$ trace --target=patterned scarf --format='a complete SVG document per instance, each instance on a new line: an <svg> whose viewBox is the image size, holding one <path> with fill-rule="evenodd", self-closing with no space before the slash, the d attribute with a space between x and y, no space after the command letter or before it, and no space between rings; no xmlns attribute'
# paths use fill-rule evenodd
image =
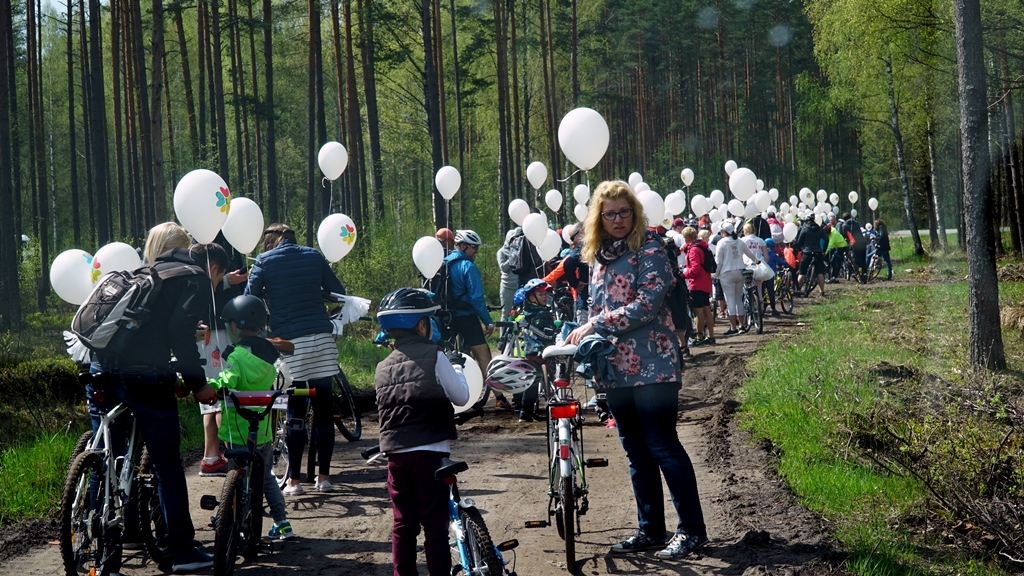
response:
<svg viewBox="0 0 1024 576"><path fill-rule="evenodd" d="M616 240L606 240L602 241L601 246L595 256L598 262L606 266L613 262L623 255L628 249L628 236L624 238Z"/></svg>

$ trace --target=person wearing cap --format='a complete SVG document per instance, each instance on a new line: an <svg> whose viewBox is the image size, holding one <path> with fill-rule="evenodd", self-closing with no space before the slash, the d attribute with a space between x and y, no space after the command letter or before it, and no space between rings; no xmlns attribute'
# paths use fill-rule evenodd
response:
<svg viewBox="0 0 1024 576"><path fill-rule="evenodd" d="M453 249L455 242L454 235L450 229L446 228L441 228L436 232L435 237L441 244L445 255L448 255Z"/></svg>
<svg viewBox="0 0 1024 576"><path fill-rule="evenodd" d="M738 239L736 235L734 224L729 221L722 225L720 233L721 238L717 244L716 254L717 270L728 310L729 315L730 329L723 334L724 337L734 336L740 332L741 320L743 316L743 271L746 267L743 257L748 257L752 261L758 261L758 256L751 251L744 242Z"/></svg>
<svg viewBox="0 0 1024 576"><path fill-rule="evenodd" d="M685 222L682 218L678 217L672 221L671 229L677 233L682 234L683 230L686 226Z"/></svg>

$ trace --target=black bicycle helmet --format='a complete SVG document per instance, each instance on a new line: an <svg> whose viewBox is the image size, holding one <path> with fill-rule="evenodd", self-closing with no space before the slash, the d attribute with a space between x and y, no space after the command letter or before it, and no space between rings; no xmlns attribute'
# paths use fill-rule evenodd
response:
<svg viewBox="0 0 1024 576"><path fill-rule="evenodd" d="M242 295L234 298L225 305L221 313L221 319L227 322L234 322L240 327L250 330L260 330L266 326L268 317L264 301L252 295Z"/></svg>
<svg viewBox="0 0 1024 576"><path fill-rule="evenodd" d="M426 290L406 287L396 290L386 295L380 302L377 313L377 317L382 329L413 329L421 318L432 316L440 307L432 293Z"/></svg>

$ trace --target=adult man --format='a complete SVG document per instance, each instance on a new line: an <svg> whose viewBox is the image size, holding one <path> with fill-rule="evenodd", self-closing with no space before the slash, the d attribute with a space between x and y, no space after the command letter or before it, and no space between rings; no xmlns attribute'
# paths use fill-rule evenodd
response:
<svg viewBox="0 0 1024 576"><path fill-rule="evenodd" d="M182 397L192 393L200 403L209 404L216 402L216 392L207 383L195 340L197 324L210 313L212 288L221 282L228 267L228 257L223 248L215 244L193 246L189 249L177 248L156 258L157 274L175 272L164 277L150 316L121 355L97 353L101 374L99 380L109 402L125 401L135 417L160 482L160 501L166 521L174 573L203 569L213 565L212 557L197 549L193 543L195 532L189 510L187 488L179 450L180 432L176 396ZM108 573L120 572L120 550L113 552ZM178 361L172 370L170 363L172 350ZM181 374L180 383L175 371Z"/></svg>
<svg viewBox="0 0 1024 576"><path fill-rule="evenodd" d="M804 225L800 228L794 241L794 245L802 252L798 278L798 282L803 286L804 281L810 282L814 280L807 275L815 262L817 262L817 269L816 280L819 287L820 294L824 296L824 275L826 268L823 251L827 239L822 229L815 220L813 215L808 215L804 221Z"/></svg>
<svg viewBox="0 0 1024 576"><path fill-rule="evenodd" d="M485 338L494 332L494 324L487 309L480 273L474 262L482 242L479 236L474 230L456 230L454 239L456 247L445 259L449 266L449 272L451 281L452 301L465 303L465 306L457 306L452 312L450 328L453 332L462 336L472 355L479 365L482 374L486 374L488 365L491 360L491 352ZM496 405L500 408L510 408L504 396L496 395Z"/></svg>

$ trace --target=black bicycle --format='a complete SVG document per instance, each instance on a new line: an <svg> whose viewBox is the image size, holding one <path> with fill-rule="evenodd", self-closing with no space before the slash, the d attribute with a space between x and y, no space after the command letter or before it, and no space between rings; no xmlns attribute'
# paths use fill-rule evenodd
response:
<svg viewBox="0 0 1024 576"><path fill-rule="evenodd" d="M753 277L753 271L744 269L742 272L743 276L743 303L744 313L743 324L744 332L753 328L757 334L763 333L763 321L761 301L758 291L759 282L755 281Z"/></svg>
<svg viewBox="0 0 1024 576"><path fill-rule="evenodd" d="M803 297L808 297L816 284L818 275L825 275L827 271L827 267L825 263L823 254L819 253L803 252L803 258L811 258L812 260L808 270L809 273L805 275L802 290Z"/></svg>

